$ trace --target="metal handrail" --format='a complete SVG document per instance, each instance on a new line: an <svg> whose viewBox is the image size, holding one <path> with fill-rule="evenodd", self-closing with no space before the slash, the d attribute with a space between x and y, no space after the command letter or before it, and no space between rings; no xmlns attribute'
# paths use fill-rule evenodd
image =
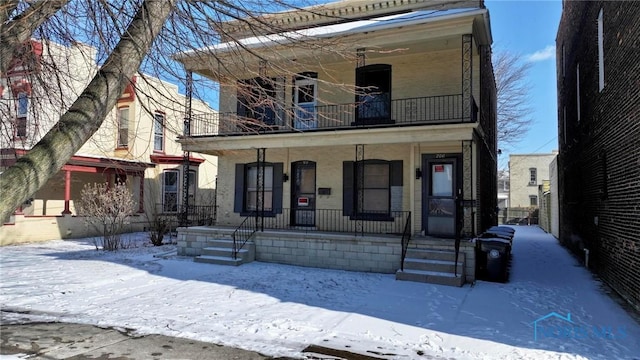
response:
<svg viewBox="0 0 640 360"><path fill-rule="evenodd" d="M251 238L257 230L256 225L256 220L255 213L246 217L243 221L235 230L232 235L233 243L233 258L237 260L237 254L241 251L244 246Z"/></svg>
<svg viewBox="0 0 640 360"><path fill-rule="evenodd" d="M406 254L411 237L411 212L409 212L407 218L404 229L401 242L402 249L401 260L401 271L405 270L404 269L404 263L406 256Z"/></svg>

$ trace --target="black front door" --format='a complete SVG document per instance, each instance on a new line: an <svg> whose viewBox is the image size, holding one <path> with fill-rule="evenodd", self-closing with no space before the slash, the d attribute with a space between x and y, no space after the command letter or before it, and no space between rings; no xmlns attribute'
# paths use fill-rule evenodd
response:
<svg viewBox="0 0 640 360"><path fill-rule="evenodd" d="M457 230L458 208L456 203L456 199L460 188L458 181L458 159L453 157L445 157L444 155L428 156L423 157L423 224L424 230L427 235L446 237L455 237Z"/></svg>
<svg viewBox="0 0 640 360"><path fill-rule="evenodd" d="M292 206L291 221L293 226L315 226L316 178L316 163L312 161L300 161L292 163Z"/></svg>

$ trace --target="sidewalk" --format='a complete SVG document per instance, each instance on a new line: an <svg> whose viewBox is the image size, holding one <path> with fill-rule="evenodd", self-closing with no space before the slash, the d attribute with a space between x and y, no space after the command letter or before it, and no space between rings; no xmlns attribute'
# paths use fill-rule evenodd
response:
<svg viewBox="0 0 640 360"><path fill-rule="evenodd" d="M187 339L158 335L132 336L125 331L112 328L101 328L89 325L61 323L35 323L29 324L1 325L0 330L0 336L2 344L0 348L0 359L141 359L207 359L222 360L233 359L242 360L275 359L254 352Z"/></svg>

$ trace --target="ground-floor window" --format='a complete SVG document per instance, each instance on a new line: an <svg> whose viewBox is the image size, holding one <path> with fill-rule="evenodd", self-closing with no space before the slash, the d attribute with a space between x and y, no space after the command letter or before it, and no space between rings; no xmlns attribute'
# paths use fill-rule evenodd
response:
<svg viewBox="0 0 640 360"><path fill-rule="evenodd" d="M178 212L178 178L179 172L176 170L168 170L163 173L162 193L163 195L162 203L164 212Z"/></svg>
<svg viewBox="0 0 640 360"><path fill-rule="evenodd" d="M282 163L268 163L264 164L264 189L260 188L258 182L258 174L260 170L257 163L252 163L248 164L236 164L236 173L234 211L245 216L263 209L258 202L258 194L263 192L264 208L265 214L267 216L282 212L283 165Z"/></svg>
<svg viewBox="0 0 640 360"><path fill-rule="evenodd" d="M379 217L389 217L393 211L403 210L397 206L402 203L402 161L369 160L358 162L347 161L343 163L343 211L345 215L356 217L374 218Z"/></svg>

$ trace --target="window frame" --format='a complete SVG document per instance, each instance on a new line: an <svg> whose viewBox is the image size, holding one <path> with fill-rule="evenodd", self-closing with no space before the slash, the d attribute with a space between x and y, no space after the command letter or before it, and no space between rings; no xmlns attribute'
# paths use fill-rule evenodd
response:
<svg viewBox="0 0 640 360"><path fill-rule="evenodd" d="M180 178L180 170L174 169L165 169L162 173L162 198L161 202L162 206L162 213L177 213L179 209L179 200ZM166 176L171 173L176 175L175 183L175 187L176 187L175 191L170 191L172 192L167 191L166 187ZM167 206L166 202L168 193L175 193L175 210L170 210L172 209L167 210Z"/></svg>
<svg viewBox="0 0 640 360"><path fill-rule="evenodd" d="M128 148L129 144L128 145L129 135L129 130L130 106L122 106L118 108L117 116L118 126L117 137L117 141L116 148ZM123 127L123 121L122 113L125 109L127 115L126 120L126 126ZM124 143L122 134L126 129L126 135ZM155 116L154 119L155 122Z"/></svg>
<svg viewBox="0 0 640 360"><path fill-rule="evenodd" d="M537 185L537 168L529 168L529 172L530 176L529 181L529 185Z"/></svg>
<svg viewBox="0 0 640 360"><path fill-rule="evenodd" d="M598 58L598 77L599 93L603 90L605 85L604 52L604 35L603 12L603 8L600 9L597 20L597 26Z"/></svg>
<svg viewBox="0 0 640 360"><path fill-rule="evenodd" d="M242 216L256 216L257 210L250 210L246 207L248 196L247 191L249 168L258 166L256 161L251 163L237 163L235 171L235 186L234 209L234 213L238 213ZM278 214L281 214L283 210L283 163L273 163L265 162L264 167L268 166L273 168L272 173L272 202L270 210L265 210L263 214L266 217L274 217Z"/></svg>
<svg viewBox="0 0 640 360"><path fill-rule="evenodd" d="M29 95L26 91L21 91L16 94L15 107L16 114L15 121L15 137L23 139L28 137L28 117L30 102ZM24 100L25 104L23 106L22 101Z"/></svg>
<svg viewBox="0 0 640 360"><path fill-rule="evenodd" d="M365 165L370 164L388 164L389 179L388 184L388 210L384 213L376 213L358 210L358 195L359 191L358 170L358 162L348 161L343 161L343 216L348 216L352 220L394 221L393 215L395 211L393 207L395 202L399 201L402 203L401 199L394 199L393 192L393 187L403 187L403 160L398 160L367 159L362 161Z"/></svg>
<svg viewBox="0 0 640 360"><path fill-rule="evenodd" d="M529 206L532 207L536 206L535 207L539 206L538 201L538 196L536 195L529 195L530 202Z"/></svg>
<svg viewBox="0 0 640 360"><path fill-rule="evenodd" d="M153 152L165 152L165 136L164 132L166 121L166 114L161 111L155 111L153 117ZM161 146L158 149L158 143ZM158 122L159 118L162 121Z"/></svg>

